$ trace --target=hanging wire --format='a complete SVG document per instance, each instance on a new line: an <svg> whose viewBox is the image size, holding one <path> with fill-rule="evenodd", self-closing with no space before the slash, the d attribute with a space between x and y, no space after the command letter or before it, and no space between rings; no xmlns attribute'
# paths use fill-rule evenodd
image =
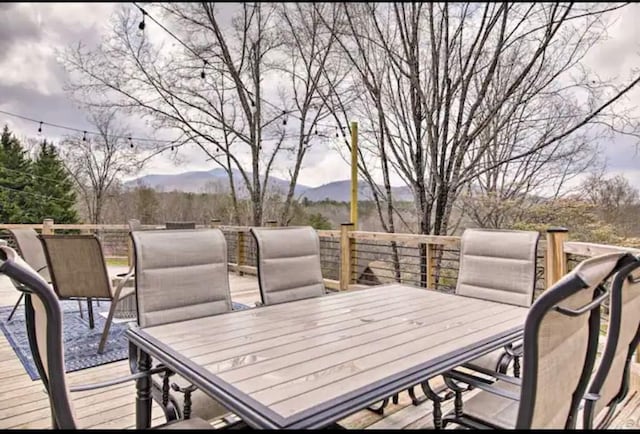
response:
<svg viewBox="0 0 640 434"><path fill-rule="evenodd" d="M86 135L93 135L97 137L101 135L99 132L85 130L73 127L57 124L41 121L22 115L0 110L0 113L17 118L39 124L38 133L42 133L42 126L44 125L73 132L82 133ZM113 135L109 136L115 139L127 139L131 138L132 140L146 142L169 143L176 142L177 140L156 139Z"/></svg>
<svg viewBox="0 0 640 434"><path fill-rule="evenodd" d="M195 56L199 59L203 61L203 68L200 75L203 80L205 78L205 74L204 67L209 63L202 56L163 25L143 8L135 2L131 3L140 10L143 15L143 20L146 15L163 30L175 40L179 43ZM291 111L282 110L282 108L261 97L260 96L260 100L264 103L271 106L271 107L289 114L293 112ZM316 123L316 125L326 127L331 127L335 125L331 124L326 124ZM295 116L298 120L303 121L303 117ZM255 107L255 101L252 101L252 107Z"/></svg>

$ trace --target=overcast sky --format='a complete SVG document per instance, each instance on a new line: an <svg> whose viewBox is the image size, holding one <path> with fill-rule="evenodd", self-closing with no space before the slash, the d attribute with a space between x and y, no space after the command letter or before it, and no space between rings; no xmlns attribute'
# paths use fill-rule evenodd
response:
<svg viewBox="0 0 640 434"><path fill-rule="evenodd" d="M84 116L66 96L63 90L65 73L56 60L56 52L79 42L92 46L108 29L108 18L117 7L135 7L126 3L0 3L0 100L0 110L16 113L35 119L85 129L91 129ZM619 74L626 76L631 68L640 66L640 4L632 4L624 9L609 30L609 39L591 52L589 64L603 76ZM335 152L328 149L311 155L299 177L299 183L311 186L349 178L349 165ZM612 174L624 174L636 187L640 188L640 157L629 139L619 139L599 144L607 161L607 171ZM191 148L180 151L180 163L176 164L164 155L153 159L142 173L176 173L192 170L208 170L214 168L201 151ZM38 125L0 113L0 123L7 124L20 138L36 136ZM133 119L129 125L134 136L144 137L152 133L145 130L143 124ZM42 136L56 140L66 132L45 127ZM163 32L154 24L147 21L147 32L156 32L161 38ZM640 90L635 90L627 104L640 100Z"/></svg>

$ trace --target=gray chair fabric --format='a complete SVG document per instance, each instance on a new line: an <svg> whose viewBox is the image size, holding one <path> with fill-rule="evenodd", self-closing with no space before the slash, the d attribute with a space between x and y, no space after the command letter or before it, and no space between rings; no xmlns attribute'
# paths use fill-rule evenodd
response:
<svg viewBox="0 0 640 434"><path fill-rule="evenodd" d="M466 229L461 237L460 262L456 294L527 307L532 305L535 285L537 247L540 233L533 231L499 230L483 229ZM505 372L511 357L502 348L480 357L465 365L473 369L479 368L502 372Z"/></svg>
<svg viewBox="0 0 640 434"><path fill-rule="evenodd" d="M313 297L322 296L326 294L321 268L319 238L314 228L310 227L254 227L250 230L256 242L258 259L258 277L261 295L263 304L267 305L298 300Z"/></svg>
<svg viewBox="0 0 640 434"><path fill-rule="evenodd" d="M196 318L231 311L232 307L229 284L226 241L222 232L217 229L203 229L201 230L163 230L135 231L131 233L135 255L135 280L139 325L144 327Z"/></svg>
<svg viewBox="0 0 640 434"><path fill-rule="evenodd" d="M529 231L474 229L466 229L461 238L459 273L455 293L459 295L472 297L526 307L531 306L535 282L536 255L539 232Z"/></svg>
<svg viewBox="0 0 640 434"><path fill-rule="evenodd" d="M599 422L597 428L606 428L610 422L617 405L625 398L629 390L629 367L633 354L640 342L640 261L628 266L617 275L611 286L611 294L609 306L610 313L604 349L598 368L589 387L589 393L598 399L588 401L585 406L584 417L584 428L591 429L595 422Z"/></svg>
<svg viewBox="0 0 640 434"><path fill-rule="evenodd" d="M220 229L181 230L163 230L135 231L131 233L135 254L136 289L138 312L138 323L142 328L228 312L232 310L228 271L227 246L224 235ZM197 388L190 396L192 414L204 419L219 417L229 412L226 408ZM178 375L171 379L183 390L191 384Z"/></svg>
<svg viewBox="0 0 640 434"><path fill-rule="evenodd" d="M44 251L36 231L32 229L8 229L9 232L15 241L19 253L26 263L30 265L35 270L47 281L51 280Z"/></svg>
<svg viewBox="0 0 640 434"><path fill-rule="evenodd" d="M32 229L17 229L8 230L14 241L19 253L24 260L34 269L49 283L51 280L44 252L36 231ZM21 293L12 310L7 319L7 322L11 320L22 300L24 295ZM13 286L19 285L16 281L12 280ZM2 241L6 244L6 240Z"/></svg>
<svg viewBox="0 0 640 434"><path fill-rule="evenodd" d="M508 429L549 428L571 428L575 426L575 418L579 403L583 396L595 362L600 317L598 304L592 303L598 296L597 288L616 270L624 253L611 253L588 259L579 264L575 269L543 293L532 306L525 323L524 348L524 369L521 385L506 384L504 380L499 380L491 386L515 393L519 398L510 398L482 390L464 403L463 414L493 427ZM572 309L579 312L581 307L591 306L579 314L568 314L558 310L558 306L562 309ZM455 422L465 418L450 418Z"/></svg>
<svg viewBox="0 0 640 434"><path fill-rule="evenodd" d="M109 300L111 304L99 344L98 353L103 353L108 334L114 314L120 300L133 293L133 288L125 287L125 280L121 281L114 290L111 284L111 280L108 273L100 240L93 235L39 235L44 251L54 290L60 299L96 298ZM90 323L93 324L92 309L89 309Z"/></svg>
<svg viewBox="0 0 640 434"><path fill-rule="evenodd" d="M78 429L77 417L66 378L64 358L62 312L57 296L50 285L12 249L6 246L0 246L0 271L24 285L29 291L26 296L27 324L29 342L35 363L49 398L49 402L52 412L52 424L54 428L65 429ZM196 418L185 421L176 421L162 425L156 428L185 429L195 429L212 428L207 422ZM131 381L131 377L114 380L111 384L118 384L125 381ZM89 390L105 387L102 383L90 386Z"/></svg>

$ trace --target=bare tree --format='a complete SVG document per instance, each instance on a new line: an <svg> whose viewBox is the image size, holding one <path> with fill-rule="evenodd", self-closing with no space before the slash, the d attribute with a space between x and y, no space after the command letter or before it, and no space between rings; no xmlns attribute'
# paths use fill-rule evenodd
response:
<svg viewBox="0 0 640 434"><path fill-rule="evenodd" d="M627 134L637 134L638 126L634 119L613 111L614 104L640 81L637 75L622 84L601 81L586 69L583 58L604 35L607 14L624 6L620 4L594 5L561 4L473 3L438 4L434 3L354 4L343 4L338 18L328 17L323 21L336 35L343 54L353 65L354 77L365 89L360 103L347 108L349 118L365 119L365 139L372 145L368 150L382 161L380 170L397 174L412 188L420 221L416 230L427 235L449 233L452 208L460 194L481 175L506 164L534 156L533 161L551 161L554 147L561 156L570 148L558 145L563 141L570 147L575 133L592 124L604 125ZM507 142L506 148L496 135L523 129L526 124L527 140ZM549 120L561 115L555 128L548 129Z"/></svg>
<svg viewBox="0 0 640 434"><path fill-rule="evenodd" d="M593 205L604 222L614 225L621 233L625 237L630 236L637 224L637 213L640 207L640 192L629 183L628 179L621 175L619 175L607 178L601 175L595 174L588 177L581 186L582 196L589 204Z"/></svg>
<svg viewBox="0 0 640 434"><path fill-rule="evenodd" d="M296 163L301 161L307 148L315 139L316 124L323 114L306 117L306 113L296 115L306 120L301 128L290 136L281 122L291 113L313 107L313 93L318 79L304 76L318 67L297 70L290 73L294 87L300 82L313 83L303 94L308 96L303 105L290 108L275 98L272 90L283 86L282 94L287 98L295 92L280 76L284 42L295 40L291 32L296 26L286 24L286 17L299 17L303 10L294 7L255 2L238 4L190 3L160 4L156 10L162 12L165 23L172 22L181 30L174 32L184 44L173 47L152 44L138 29L138 15L131 15L131 8L122 8L113 23L113 33L94 51L79 46L63 53L62 60L71 77L68 87L76 97L94 106L116 107L146 117L158 128L172 128L181 131L185 138L197 144L211 160L227 171L238 221L236 187L239 180L249 193L252 201L252 220L255 225L262 224L264 203L270 172L283 161L283 153L294 151ZM322 62L323 50L330 50L325 37L320 37L314 47L312 64ZM298 171L294 170L290 192L297 181ZM291 138L299 146L288 146ZM150 22L144 32L152 31ZM298 58L307 53L301 51Z"/></svg>
<svg viewBox="0 0 640 434"><path fill-rule="evenodd" d="M80 137L67 137L61 144L61 156L78 187L81 199L84 203L90 222L94 224L102 223L104 205L112 189L117 183L121 176L134 173L142 168L141 155L135 148L134 143L127 139L129 135L124 128L119 125L114 110L107 110L101 111L95 110L90 112L89 119L100 134L96 137L90 136Z"/></svg>

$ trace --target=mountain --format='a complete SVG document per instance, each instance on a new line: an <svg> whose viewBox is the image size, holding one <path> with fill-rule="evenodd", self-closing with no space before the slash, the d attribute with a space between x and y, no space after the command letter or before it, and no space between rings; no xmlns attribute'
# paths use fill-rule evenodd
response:
<svg viewBox="0 0 640 434"><path fill-rule="evenodd" d="M144 186L161 191L180 191L196 193L211 192L224 192L229 190L228 178L224 169L219 168L208 171L193 171L172 175L150 174L125 182L124 186L128 188L134 188L138 186ZM299 184L295 187L295 196L301 198L305 197L310 201L321 201L327 199L342 202L349 202L351 184L349 180L344 180L325 184L314 188ZM284 194L288 189L289 181L274 177L270 177L269 182L270 191L279 190ZM395 200L413 201L409 187L392 187ZM373 196L368 184L359 182L359 200L371 200ZM234 170L234 177L239 197L247 198L247 194L244 190L240 171ZM247 176L253 176L249 172Z"/></svg>
<svg viewBox="0 0 640 434"><path fill-rule="evenodd" d="M306 198L310 201L321 201L327 199L342 202L349 202L351 194L351 180L345 180L341 181L337 181L325 184L318 187L307 189L301 196ZM414 200L409 187L392 187L392 191L395 200L408 201ZM373 195L370 186L364 182L359 182L358 187L358 200L373 200Z"/></svg>
<svg viewBox="0 0 640 434"><path fill-rule="evenodd" d="M193 171L170 175L150 174L125 182L124 186L128 188L133 188L139 186L144 186L158 190L167 192L172 191L179 191L196 193L228 191L229 187L228 176L224 169L218 168L208 171ZM275 189L285 193L288 189L289 185L289 181L274 177L269 177L269 187L272 192ZM241 191L244 184L241 173L234 169L234 179L240 197L246 197ZM300 195L310 187L299 184L295 187L295 194ZM250 177L253 175L250 172L246 174Z"/></svg>

